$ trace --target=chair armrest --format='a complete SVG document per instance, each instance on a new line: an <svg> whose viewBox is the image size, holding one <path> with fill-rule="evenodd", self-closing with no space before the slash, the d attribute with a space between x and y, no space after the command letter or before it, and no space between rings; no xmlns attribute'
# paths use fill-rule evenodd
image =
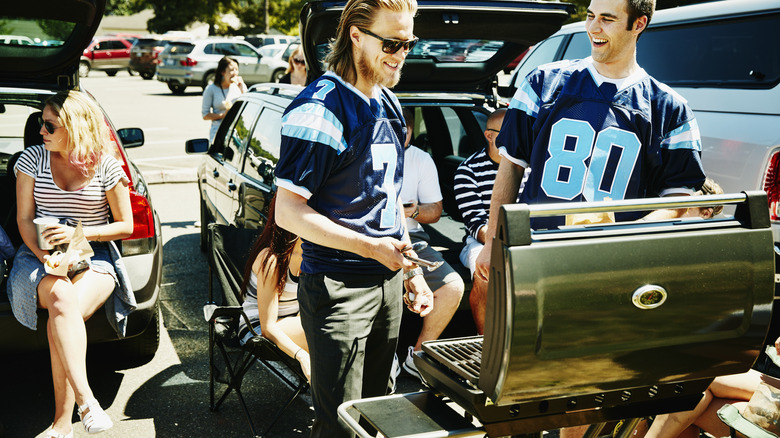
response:
<svg viewBox="0 0 780 438"><path fill-rule="evenodd" d="M249 331L251 332L253 336L261 336L254 329L250 320L241 306L218 306L216 303L208 302L203 306L204 318L209 324L213 324L218 317L227 317L232 319L243 318Z"/></svg>

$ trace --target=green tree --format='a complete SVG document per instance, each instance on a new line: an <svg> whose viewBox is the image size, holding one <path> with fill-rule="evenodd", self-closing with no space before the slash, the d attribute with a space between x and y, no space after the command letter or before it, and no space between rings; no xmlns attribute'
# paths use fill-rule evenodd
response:
<svg viewBox="0 0 780 438"><path fill-rule="evenodd" d="M143 0L107 0L106 5L105 15L130 15L142 11L146 6L146 2Z"/></svg>
<svg viewBox="0 0 780 438"><path fill-rule="evenodd" d="M73 31L74 25L73 23L57 20L40 19L42 20L36 20L37 25L48 35L48 39L59 40L63 41L67 39Z"/></svg>

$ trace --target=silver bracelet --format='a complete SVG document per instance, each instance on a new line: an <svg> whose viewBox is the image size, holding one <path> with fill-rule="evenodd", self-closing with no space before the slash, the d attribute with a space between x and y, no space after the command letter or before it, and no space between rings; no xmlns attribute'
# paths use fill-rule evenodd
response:
<svg viewBox="0 0 780 438"><path fill-rule="evenodd" d="M415 268L403 274L403 281L405 281L417 275L422 275L423 273L422 268L418 267Z"/></svg>

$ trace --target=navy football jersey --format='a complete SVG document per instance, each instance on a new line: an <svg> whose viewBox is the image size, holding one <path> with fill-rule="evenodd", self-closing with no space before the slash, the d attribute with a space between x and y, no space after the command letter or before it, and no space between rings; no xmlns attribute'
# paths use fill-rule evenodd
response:
<svg viewBox="0 0 780 438"><path fill-rule="evenodd" d="M379 98L369 99L333 72L328 72L306 87L288 107L282 119L282 137L280 157L275 169L276 182L278 186L294 192L306 198L309 206L335 223L369 236L401 238L404 230L403 212L398 209L403 167L405 125L397 98L385 88L377 87L374 92ZM388 269L375 260L304 241L302 271L311 274L325 272L387 273Z"/></svg>
<svg viewBox="0 0 780 438"><path fill-rule="evenodd" d="M619 90L609 82L597 83L598 74L592 64L592 59L568 60L540 66L526 77L512 99L496 142L502 155L516 164L533 170L521 196L521 201L526 204L615 200L663 196L675 193L692 193L701 188L705 178L700 156L701 152L700 134L694 115L681 96L640 69L622 82ZM552 229L564 224L564 217L532 218L533 229ZM616 220L635 220L647 212L617 213Z"/></svg>

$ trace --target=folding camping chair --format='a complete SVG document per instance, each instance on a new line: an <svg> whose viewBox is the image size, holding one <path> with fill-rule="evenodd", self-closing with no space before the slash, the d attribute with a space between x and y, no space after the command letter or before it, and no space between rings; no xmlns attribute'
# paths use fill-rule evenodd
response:
<svg viewBox="0 0 780 438"><path fill-rule="evenodd" d="M265 436L281 416L284 411L297 397L308 389L309 385L297 361L290 357L278 348L274 343L255 332L250 325L252 336L242 347L238 338L238 330L239 318L248 319L241 306L241 288L244 268L252 245L259 234L260 230L239 228L218 224L210 224L209 229L209 300L204 306L204 316L209 325L210 395L210 410L217 411L230 392L235 392L246 414L253 436ZM241 384L245 374L256 361L260 362L293 390L293 394L282 406L262 434L258 435L250 413L241 391ZM214 300L213 278L215 274L222 288L222 304L217 304ZM217 382L228 386L215 403L215 387ZM216 351L222 357L221 369Z"/></svg>

